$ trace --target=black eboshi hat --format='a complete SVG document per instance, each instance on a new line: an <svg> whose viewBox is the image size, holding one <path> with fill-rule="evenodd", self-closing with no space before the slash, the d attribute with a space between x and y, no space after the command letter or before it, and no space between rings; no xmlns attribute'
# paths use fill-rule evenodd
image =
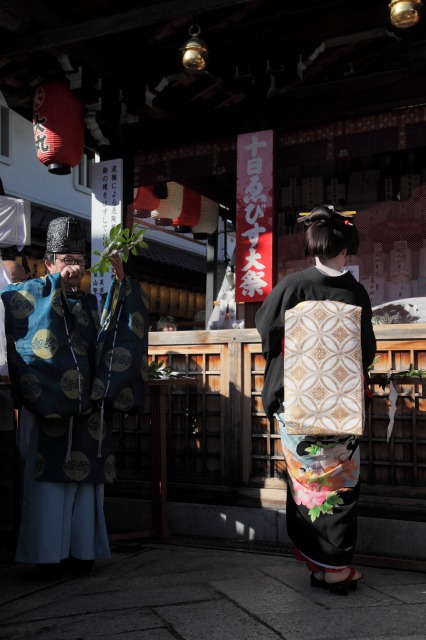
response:
<svg viewBox="0 0 426 640"><path fill-rule="evenodd" d="M53 253L85 253L85 238L80 223L76 218L70 217L59 217L50 222L47 230L46 245L46 251Z"/></svg>

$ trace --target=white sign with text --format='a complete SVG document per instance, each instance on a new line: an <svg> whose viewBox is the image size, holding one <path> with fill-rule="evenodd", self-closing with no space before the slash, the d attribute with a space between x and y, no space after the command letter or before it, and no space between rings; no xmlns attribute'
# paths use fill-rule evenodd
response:
<svg viewBox="0 0 426 640"><path fill-rule="evenodd" d="M92 200L91 243L92 247L91 264L95 263L99 258L93 254L94 250L102 252L105 247L105 242L109 240L110 229L123 221L123 159L115 159L92 164ZM102 294L108 292L112 279L112 274L110 270L102 276L91 274L91 292L95 294Z"/></svg>

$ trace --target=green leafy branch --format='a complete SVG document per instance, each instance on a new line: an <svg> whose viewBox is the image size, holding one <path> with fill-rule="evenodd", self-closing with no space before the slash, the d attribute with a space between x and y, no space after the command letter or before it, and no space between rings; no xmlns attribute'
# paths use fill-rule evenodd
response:
<svg viewBox="0 0 426 640"><path fill-rule="evenodd" d="M381 356L382 355L376 355L374 359L368 368L369 371L373 369L375 364L380 360Z"/></svg>
<svg viewBox="0 0 426 640"><path fill-rule="evenodd" d="M148 248L147 243L143 240L143 236L146 232L146 229L138 229L137 225L133 225L132 229L124 228L119 224L111 228L109 235L109 239L104 242L105 249L101 252L94 250L93 253L101 258L87 270L93 274L102 276L111 269L110 259L113 255L118 254L124 262L127 262L130 254L134 255L138 255L137 247Z"/></svg>
<svg viewBox="0 0 426 640"><path fill-rule="evenodd" d="M412 363L411 363L408 370L400 371L395 373L394 375L398 377L417 377L421 378L426 377L426 371L422 369L415 369Z"/></svg>
<svg viewBox="0 0 426 640"><path fill-rule="evenodd" d="M174 371L170 366L165 366L164 359L159 362L151 361L148 367L148 375L150 379L166 379L172 377L177 377L180 375L179 372Z"/></svg>
<svg viewBox="0 0 426 640"><path fill-rule="evenodd" d="M403 378L426 378L426 370L422 369L415 369L413 364L410 362L409 368L405 370L392 371L386 372L376 372L374 371L370 372L370 381L377 385L385 391L391 380Z"/></svg>

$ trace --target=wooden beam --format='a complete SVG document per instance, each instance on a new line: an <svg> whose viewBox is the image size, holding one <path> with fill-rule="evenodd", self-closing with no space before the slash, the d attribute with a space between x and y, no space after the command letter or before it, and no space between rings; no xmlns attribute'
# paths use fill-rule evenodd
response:
<svg viewBox="0 0 426 640"><path fill-rule="evenodd" d="M48 6L40 0L32 0L31 4L23 0L2 0L0 11L0 25L9 30L22 33L27 33L30 26L37 29L40 23L45 27L56 30L67 27L62 14L58 13L53 7ZM114 52L97 43L84 43L80 44L71 44L65 51L59 47L50 49L49 54L54 57L64 53L90 65L93 70L100 75L104 75L111 78L119 77L121 68ZM19 35L20 38L25 39L25 35Z"/></svg>
<svg viewBox="0 0 426 640"><path fill-rule="evenodd" d="M341 118L343 113L346 117L351 117L387 111L409 105L426 104L426 92L420 89L426 65L414 69L408 68L368 75L348 77L340 81L328 82L321 82L310 85L303 85L286 91L269 102L269 110L270 126L278 126L282 119L282 114L286 112L286 126L295 128L317 123L329 122ZM303 103L303 110L299 107Z"/></svg>
<svg viewBox="0 0 426 640"><path fill-rule="evenodd" d="M29 51L42 50L73 43L77 43L112 34L125 32L139 28L173 20L175 18L193 13L197 14L239 4L247 3L249 0L188 0L184 3L180 0L171 0L164 2L154 3L135 10L112 15L79 23L51 29L24 37L11 40L1 40L0 45L0 56L10 56L25 53ZM50 12L50 8L45 11Z"/></svg>

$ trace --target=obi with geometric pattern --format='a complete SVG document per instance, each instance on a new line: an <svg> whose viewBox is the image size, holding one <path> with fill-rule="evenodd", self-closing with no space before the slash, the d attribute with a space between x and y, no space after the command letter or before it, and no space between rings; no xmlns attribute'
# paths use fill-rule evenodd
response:
<svg viewBox="0 0 426 640"><path fill-rule="evenodd" d="M287 433L324 436L362 435L365 417L361 344L361 308L340 301L304 301L285 313L284 384L284 420Z"/></svg>

